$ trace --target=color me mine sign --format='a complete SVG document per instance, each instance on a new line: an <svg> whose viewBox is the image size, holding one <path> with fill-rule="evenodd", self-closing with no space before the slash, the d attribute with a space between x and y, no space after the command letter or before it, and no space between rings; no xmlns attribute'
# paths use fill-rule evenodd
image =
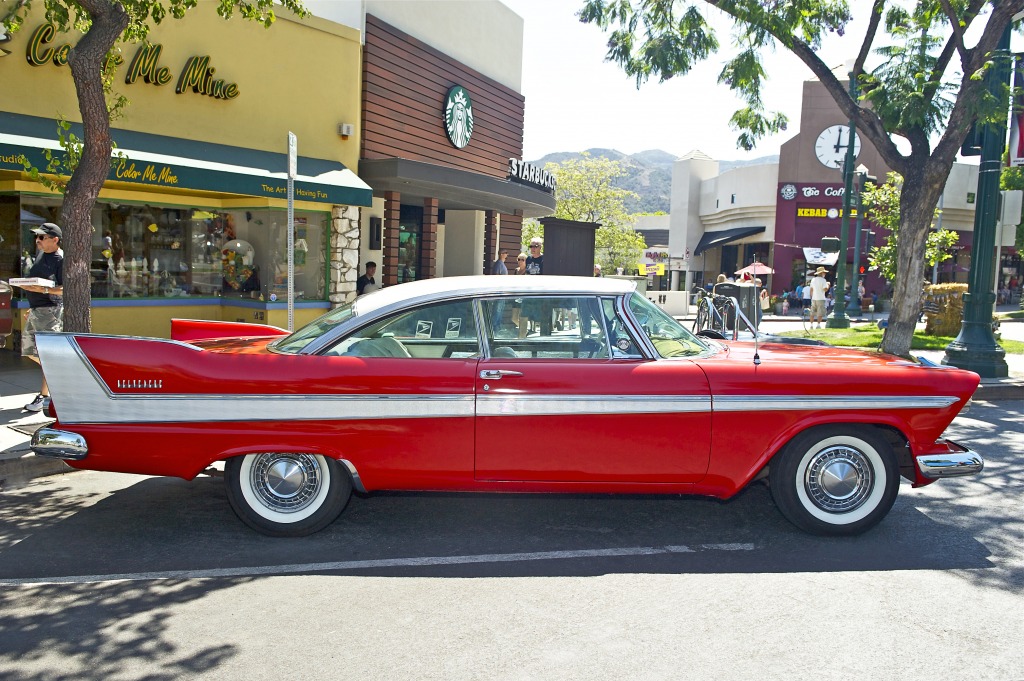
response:
<svg viewBox="0 0 1024 681"><path fill-rule="evenodd" d="M239 96L240 92L236 83L232 83L214 76L216 69L210 65L211 56L192 56L187 59L178 78L175 92L181 94L189 91L221 100L230 100ZM125 78L125 84L132 84L139 80L152 85L161 86L170 82L174 76L167 67L159 64L163 47L159 44L143 44L137 50L128 68ZM34 66L42 66L49 62L62 67L67 64L71 46L65 43L51 46L58 30L49 22L38 27L31 35L26 52L27 61ZM123 64L123 59L116 55L117 65Z"/></svg>

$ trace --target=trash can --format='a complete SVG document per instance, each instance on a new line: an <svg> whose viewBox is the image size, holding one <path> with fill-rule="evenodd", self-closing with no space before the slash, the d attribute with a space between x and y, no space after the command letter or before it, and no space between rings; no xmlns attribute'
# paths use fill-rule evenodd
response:
<svg viewBox="0 0 1024 681"><path fill-rule="evenodd" d="M720 283L715 285L714 294L735 298L744 316L756 327L758 323L758 318L760 311L759 288L753 285L729 283ZM726 322L729 328L734 328L735 324L734 314L729 313L726 317Z"/></svg>

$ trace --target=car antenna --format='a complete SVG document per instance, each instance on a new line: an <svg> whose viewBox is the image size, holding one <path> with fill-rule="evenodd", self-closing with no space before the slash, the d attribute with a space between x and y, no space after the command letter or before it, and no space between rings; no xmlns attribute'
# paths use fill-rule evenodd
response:
<svg viewBox="0 0 1024 681"><path fill-rule="evenodd" d="M756 327L753 331L754 331L754 349L753 362L755 366L760 366L761 362L758 351L758 343L759 331Z"/></svg>

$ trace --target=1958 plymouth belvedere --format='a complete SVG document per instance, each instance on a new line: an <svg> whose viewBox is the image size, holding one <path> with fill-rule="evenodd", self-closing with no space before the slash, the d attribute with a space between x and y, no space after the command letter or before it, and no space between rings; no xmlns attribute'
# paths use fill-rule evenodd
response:
<svg viewBox="0 0 1024 681"><path fill-rule="evenodd" d="M918 364L894 356L828 347L721 341L698 338L625 282L601 277L443 277L389 287L342 306L293 333L261 325L174 320L171 340L72 333L39 335L38 346L57 422L37 432L31 444L36 454L66 459L74 468L192 478L222 461L231 506L244 523L268 535L293 536L317 532L339 517L353 491L386 490L699 494L728 499L753 481L767 478L776 505L791 522L810 533L855 535L879 523L895 502L901 475L918 487L941 477L974 474L984 466L981 456L941 437L945 429L970 399L980 381L976 373ZM531 447L514 446L527 433Z"/></svg>

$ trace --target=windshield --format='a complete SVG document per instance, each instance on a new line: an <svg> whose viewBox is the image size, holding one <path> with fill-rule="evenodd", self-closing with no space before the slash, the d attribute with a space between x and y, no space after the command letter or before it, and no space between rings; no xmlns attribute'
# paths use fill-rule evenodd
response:
<svg viewBox="0 0 1024 681"><path fill-rule="evenodd" d="M271 348L280 352L297 354L301 352L309 343L329 332L339 324L354 316L353 305L349 303L332 310L291 334L278 340L271 344Z"/></svg>
<svg viewBox="0 0 1024 681"><path fill-rule="evenodd" d="M629 297L629 309L660 355L665 358L697 355L708 351L709 347L701 341L684 327L680 323L642 295L634 294Z"/></svg>

